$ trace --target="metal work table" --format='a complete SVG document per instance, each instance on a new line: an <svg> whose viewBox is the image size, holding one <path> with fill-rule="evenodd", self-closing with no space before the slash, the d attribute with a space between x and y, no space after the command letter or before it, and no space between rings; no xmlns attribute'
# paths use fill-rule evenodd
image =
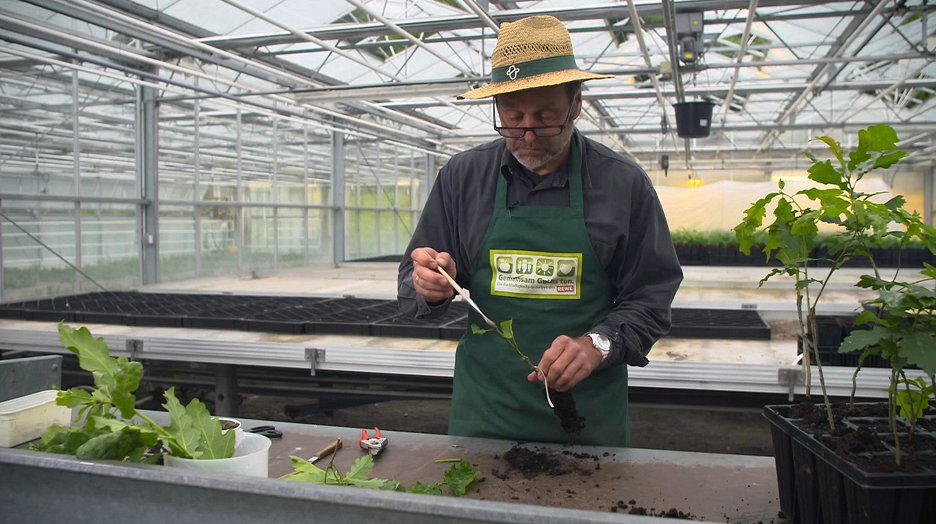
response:
<svg viewBox="0 0 936 524"><path fill-rule="evenodd" d="M459 458L467 460L480 470L483 478L463 497L438 497L284 481L277 478L291 471L290 454L306 458L338 437L345 443L333 458L334 466L344 473L364 451L357 446L363 429L283 423L274 423L284 436L272 442L268 479L226 477L154 466L80 461L71 457L0 448L0 522L73 522L130 521L140 524L152 522L224 522L228 524L266 522L379 522L383 524L437 522L444 518L448 522L568 523L573 522L665 522L674 520L626 514L629 509L610 510L619 504L639 506L658 514L673 507L708 522L780 522L773 458L634 449L526 444L530 448L558 456L571 471L561 475L540 474L528 477L510 467L502 457L516 442L386 431L387 446L376 458L372 477L393 478L404 484L439 482L450 463L434 460ZM265 421L241 419L247 428L271 423ZM324 468L333 459L325 458L318 464ZM165 413L154 413L156 417L167 421Z"/></svg>

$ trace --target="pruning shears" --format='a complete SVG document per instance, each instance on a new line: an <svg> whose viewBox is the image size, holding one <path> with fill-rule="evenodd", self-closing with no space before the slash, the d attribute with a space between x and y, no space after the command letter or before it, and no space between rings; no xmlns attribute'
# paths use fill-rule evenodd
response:
<svg viewBox="0 0 936 524"><path fill-rule="evenodd" d="M261 426L257 426L249 429L248 432L257 434L265 436L272 439L278 438L282 438L283 434L272 425L263 425Z"/></svg>
<svg viewBox="0 0 936 524"><path fill-rule="evenodd" d="M369 437L366 429L362 429L361 438L359 445L360 449L365 449L373 456L375 456L386 447L388 440L386 437L382 437L379 428L375 427L375 437Z"/></svg>

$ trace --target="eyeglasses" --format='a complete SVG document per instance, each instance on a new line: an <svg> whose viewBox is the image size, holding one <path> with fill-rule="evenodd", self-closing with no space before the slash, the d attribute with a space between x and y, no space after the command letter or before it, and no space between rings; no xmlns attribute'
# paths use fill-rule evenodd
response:
<svg viewBox="0 0 936 524"><path fill-rule="evenodd" d="M557 125L526 127L508 127L495 125L494 128L501 136L509 138L523 138L527 132L533 132L536 137L553 137L561 134L569 124L574 106L574 96L563 124ZM496 98L494 104L492 105L493 121L496 122Z"/></svg>

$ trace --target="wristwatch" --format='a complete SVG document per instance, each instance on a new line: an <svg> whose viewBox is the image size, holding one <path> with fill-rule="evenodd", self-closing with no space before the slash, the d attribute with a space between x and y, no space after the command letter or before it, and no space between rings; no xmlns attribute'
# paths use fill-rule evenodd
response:
<svg viewBox="0 0 936 524"><path fill-rule="evenodd" d="M604 362L608 357L610 353L611 345L609 338L602 334L596 333L588 333L587 336L591 339L593 347L601 353L601 362Z"/></svg>

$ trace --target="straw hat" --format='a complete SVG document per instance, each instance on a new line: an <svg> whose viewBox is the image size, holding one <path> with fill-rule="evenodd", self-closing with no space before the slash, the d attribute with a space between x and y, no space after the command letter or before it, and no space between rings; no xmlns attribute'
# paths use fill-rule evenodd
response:
<svg viewBox="0 0 936 524"><path fill-rule="evenodd" d="M526 89L556 85L576 81L611 78L613 75L591 73L580 70L576 64L569 32L559 20L551 16L533 16L513 22L506 22L501 25L500 33L492 57L492 83L458 95L458 99L478 99Z"/></svg>

